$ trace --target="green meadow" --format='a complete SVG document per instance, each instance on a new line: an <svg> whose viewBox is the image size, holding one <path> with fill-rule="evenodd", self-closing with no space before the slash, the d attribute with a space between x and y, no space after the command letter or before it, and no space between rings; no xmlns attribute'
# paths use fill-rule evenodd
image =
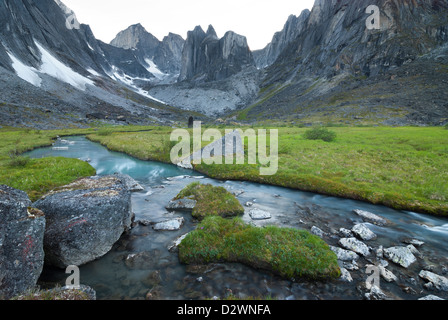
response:
<svg viewBox="0 0 448 320"><path fill-rule="evenodd" d="M328 129L336 135L332 141L310 140L306 138L308 129L296 127L279 127L279 168L277 174L270 176L260 176L260 164L226 165L195 165L196 170L213 178L231 180L244 180L280 186L385 205L393 208L444 216L448 215L448 131L441 127L337 127ZM80 177L94 174L94 170L87 163L74 159L52 158L23 160L19 154L37 147L49 145L56 136L79 134L87 135L90 140L98 142L112 150L122 152L143 160L152 160L169 163L171 149L175 143L170 141L170 135L173 129L169 127L111 127L98 129L45 131L6 129L0 130L0 183L27 191L33 199L50 190ZM257 127L243 127L243 131L249 128L257 129Z"/></svg>

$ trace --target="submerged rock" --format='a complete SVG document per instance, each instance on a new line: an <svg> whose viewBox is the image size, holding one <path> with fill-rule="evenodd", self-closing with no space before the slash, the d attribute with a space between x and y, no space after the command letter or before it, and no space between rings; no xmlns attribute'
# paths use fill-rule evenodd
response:
<svg viewBox="0 0 448 320"><path fill-rule="evenodd" d="M45 262L49 265L64 268L70 265L80 266L103 256L108 253L124 232L131 228L133 217L131 209L131 193L126 183L117 176L92 177L80 179L71 184L54 190L33 205L45 212L47 223L44 240Z"/></svg>
<svg viewBox="0 0 448 320"><path fill-rule="evenodd" d="M413 263L417 261L416 257L413 254L409 248L405 247L393 247L385 249L384 250L384 256L388 259L395 263L400 265L405 268L407 268Z"/></svg>
<svg viewBox="0 0 448 320"><path fill-rule="evenodd" d="M31 209L31 202L25 192L2 185L0 187L0 298L8 299L22 293L35 286L43 268L44 260L43 241L46 222L43 214L40 210Z"/></svg>
<svg viewBox="0 0 448 320"><path fill-rule="evenodd" d="M184 223L185 219L182 217L180 218L178 218L165 221L154 224L153 229L157 231L176 231L180 229Z"/></svg>
<svg viewBox="0 0 448 320"><path fill-rule="evenodd" d="M170 202L166 207L167 210L193 210L195 207L197 203L197 201L192 199L185 198L185 199L174 200L170 201Z"/></svg>
<svg viewBox="0 0 448 320"><path fill-rule="evenodd" d="M254 220L266 220L271 219L272 216L271 215L269 212L256 208L249 210L249 214L253 221Z"/></svg>
<svg viewBox="0 0 448 320"><path fill-rule="evenodd" d="M377 225L382 226L387 224L387 220L379 216L369 212L362 210L356 209L352 211L355 213L363 219L364 221L369 222L370 222Z"/></svg>

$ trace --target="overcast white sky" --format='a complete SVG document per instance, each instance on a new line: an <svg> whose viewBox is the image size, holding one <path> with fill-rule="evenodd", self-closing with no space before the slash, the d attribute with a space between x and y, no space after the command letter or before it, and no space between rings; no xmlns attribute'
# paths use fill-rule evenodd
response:
<svg viewBox="0 0 448 320"><path fill-rule="evenodd" d="M315 0L228 0L222 1L202 0L71 0L61 0L75 12L79 22L90 25L96 37L101 40L108 43L113 39L118 32L125 29L132 24L141 23L146 29L160 40L170 32L177 33L185 39L188 31L200 24L205 31L209 24L213 25L219 37L223 36L225 32L230 30L247 37L249 45L252 50L260 49L270 42L274 33L281 30L290 14L299 15L303 9L312 9Z"/></svg>

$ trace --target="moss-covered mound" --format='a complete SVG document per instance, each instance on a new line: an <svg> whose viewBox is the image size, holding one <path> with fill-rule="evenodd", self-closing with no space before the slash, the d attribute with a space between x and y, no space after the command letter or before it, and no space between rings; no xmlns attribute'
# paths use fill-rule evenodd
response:
<svg viewBox="0 0 448 320"><path fill-rule="evenodd" d="M199 220L201 220L208 216L233 217L244 214L244 209L240 203L232 194L222 187L217 187L207 184L201 184L197 182L189 185L181 191L175 199L176 200L187 198L193 199L198 202L192 212L192 216Z"/></svg>
<svg viewBox="0 0 448 320"><path fill-rule="evenodd" d="M201 222L196 230L189 234L182 242L179 247L179 257L181 262L187 264L203 264L215 262L239 262L258 269L267 270L283 277L297 279L301 278L319 280L336 278L340 277L340 269L337 263L337 257L323 240L303 230L294 229L271 226L263 228L254 227L246 224L238 217L230 220L219 217L208 217Z"/></svg>

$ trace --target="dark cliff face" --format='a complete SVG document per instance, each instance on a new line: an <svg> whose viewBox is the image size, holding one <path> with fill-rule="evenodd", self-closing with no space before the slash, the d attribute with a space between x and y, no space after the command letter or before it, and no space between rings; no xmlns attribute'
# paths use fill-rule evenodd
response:
<svg viewBox="0 0 448 320"><path fill-rule="evenodd" d="M51 48L61 61L68 65L76 71L83 73L83 69L90 68L102 74L102 68L107 68L108 63L104 59L100 50L96 51L89 48L99 49L90 27L81 24L78 29L70 29L66 27L67 16L55 1L3 0L0 4L0 37L2 41L0 48L0 65L6 69L12 71L11 62L6 52L7 51L28 65L38 68L40 64L40 58L39 51L35 44L35 40L46 48Z"/></svg>
<svg viewBox="0 0 448 320"><path fill-rule="evenodd" d="M385 70L403 65L407 61L413 61L419 56L428 52L448 39L447 29L448 25L448 2L436 0L359 0L355 2L347 0L317 0L305 23L305 27L281 54L281 64L294 66L294 72L303 73L314 73L324 76L333 76L342 72L349 72L367 76L379 74ZM366 21L370 15L365 9L371 5L377 5L380 10L380 30L367 30ZM277 73L274 66L271 70L274 79L286 76Z"/></svg>
<svg viewBox="0 0 448 320"><path fill-rule="evenodd" d="M184 47L182 58L182 68L178 81L191 80L202 82L221 80L225 79L241 71L246 67L255 65L252 53L248 46L246 38L231 31L227 32L221 39L218 38L214 29L211 25L208 29L206 34L201 27L197 26L194 30L189 32Z"/></svg>
<svg viewBox="0 0 448 320"><path fill-rule="evenodd" d="M443 70L447 51L448 33L448 0L316 0L314 7L304 22L302 30L296 36L282 51L274 63L265 70L266 74L262 88L276 88L268 91L268 96L261 94L254 108L250 108L249 117L304 118L322 118L326 117L327 121L352 121L355 113L356 118L381 117L385 124L406 123L421 124L428 123L437 124L448 117L447 95L444 88L448 80ZM379 29L368 29L366 23L372 12L367 13L366 9L371 5L376 5L380 12Z"/></svg>
<svg viewBox="0 0 448 320"><path fill-rule="evenodd" d="M276 33L273 37L271 42L265 48L253 52L257 67L262 68L272 65L285 48L302 32L306 22L310 14L310 10L304 10L299 17L292 15L289 17L282 31Z"/></svg>

